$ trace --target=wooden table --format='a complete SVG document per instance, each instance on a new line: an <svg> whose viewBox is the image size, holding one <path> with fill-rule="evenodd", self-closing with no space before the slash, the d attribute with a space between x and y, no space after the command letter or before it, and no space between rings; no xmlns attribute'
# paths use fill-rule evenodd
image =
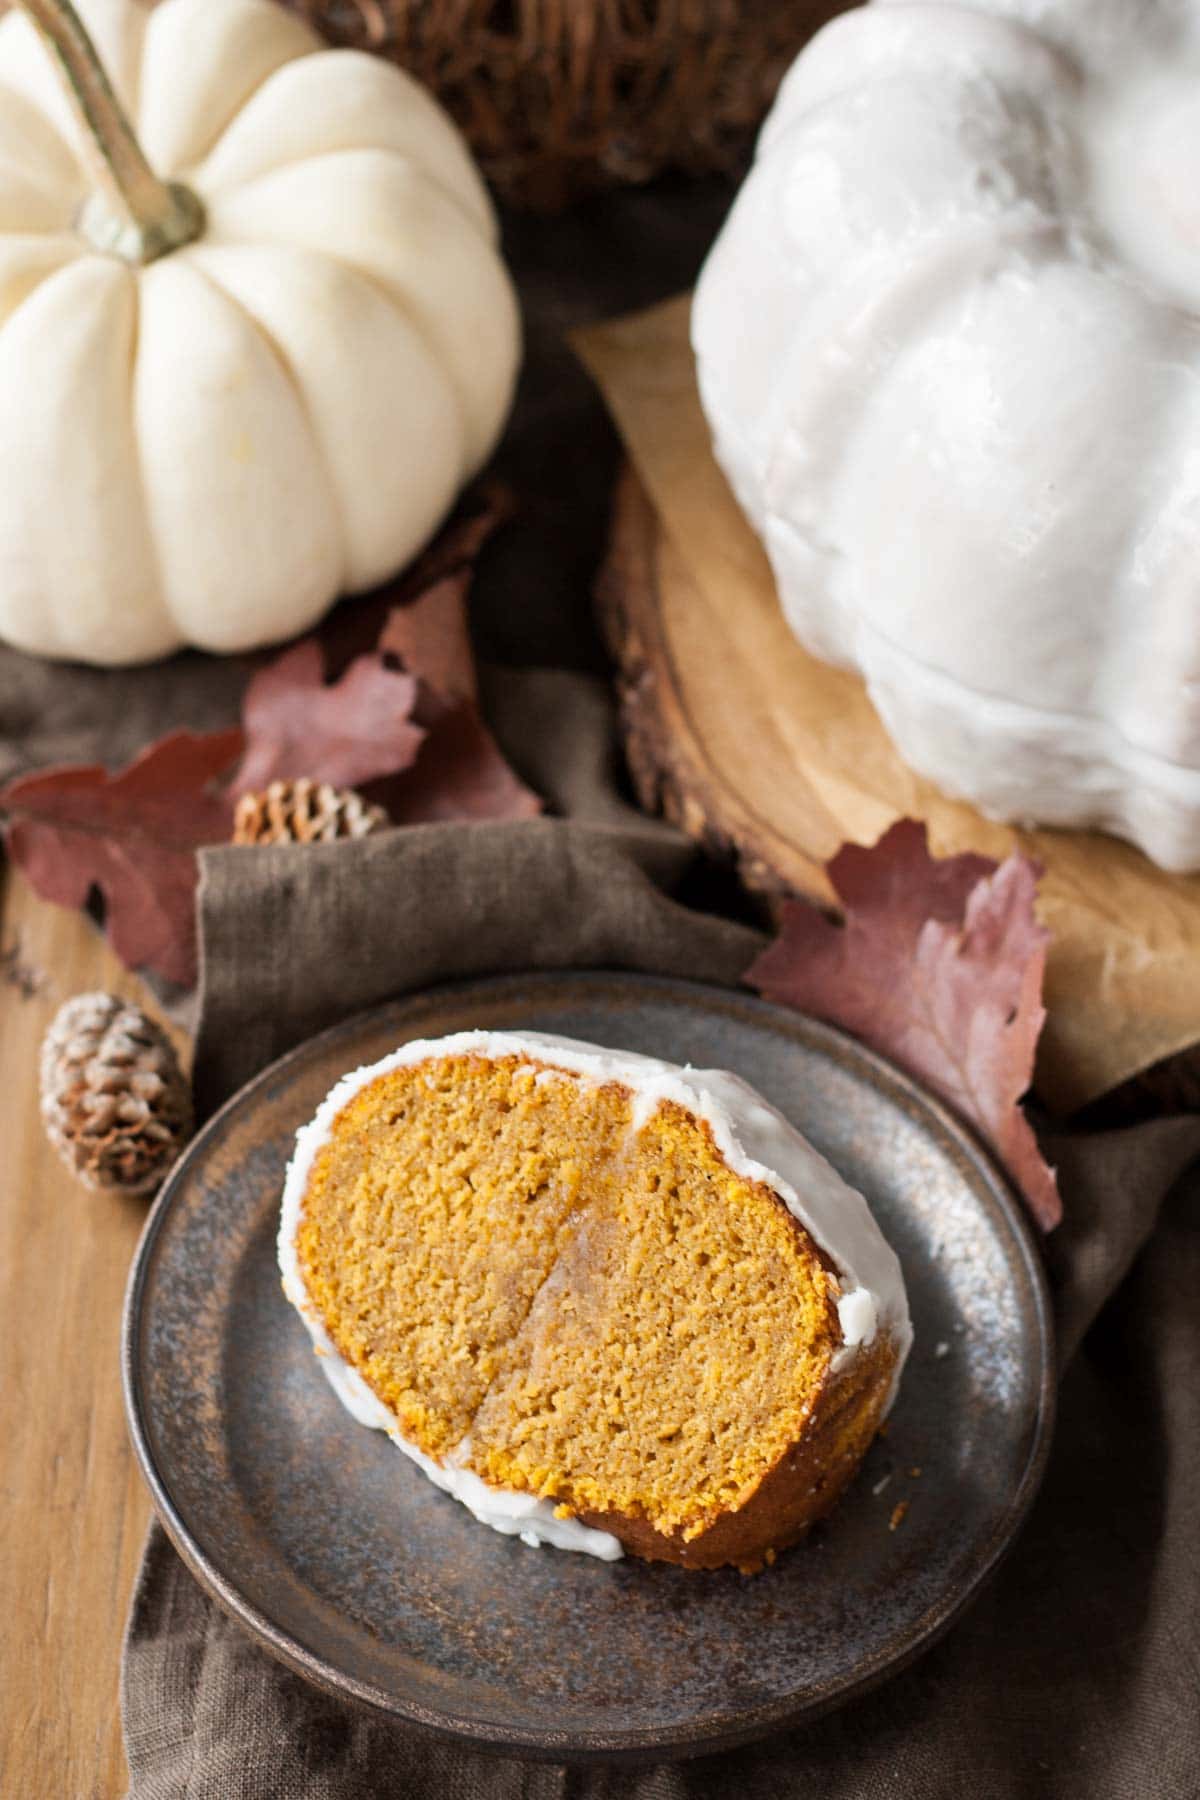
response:
<svg viewBox="0 0 1200 1800"><path fill-rule="evenodd" d="M147 1210L146 1201L89 1193L66 1172L44 1137L38 1110L37 1062L41 1038L56 1007L72 993L102 988L122 993L154 1010L146 989L116 963L98 933L82 916L38 902L18 873L0 871L0 1151L4 1171L0 1221L0 1308L6 1349L0 1382L3 1512L0 1590L0 1793L15 1800L91 1800L125 1793L126 1775L118 1708L120 1648L128 1601L151 1508L127 1442L120 1389L119 1345L122 1296L129 1262Z"/></svg>

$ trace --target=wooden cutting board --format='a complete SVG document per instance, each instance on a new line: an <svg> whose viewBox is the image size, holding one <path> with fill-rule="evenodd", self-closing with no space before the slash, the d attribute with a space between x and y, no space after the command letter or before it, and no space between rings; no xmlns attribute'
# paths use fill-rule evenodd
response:
<svg viewBox="0 0 1200 1800"><path fill-rule="evenodd" d="M793 645L780 615L755 621L753 647L732 640L744 636L741 624L712 615L660 522L637 472L627 464L618 481L608 555L596 589L600 621L616 664L622 727L628 759L640 803L651 812L662 812L713 854L733 857L747 886L773 900L799 893L827 905L834 899L822 862L841 842L836 823L807 783L799 779L786 740L763 719L758 668L786 671Z"/></svg>

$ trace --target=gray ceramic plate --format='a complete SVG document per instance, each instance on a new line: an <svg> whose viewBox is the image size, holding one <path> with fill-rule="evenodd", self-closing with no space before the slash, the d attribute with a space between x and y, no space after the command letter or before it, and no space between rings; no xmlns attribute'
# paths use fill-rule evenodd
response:
<svg viewBox="0 0 1200 1800"><path fill-rule="evenodd" d="M969 1136L903 1076L837 1032L752 998L686 983L602 974L502 979L443 989L359 1017L307 1043L249 1084L202 1132L166 1184L146 1227L129 1286L123 1353L132 1438L164 1526L200 1582L278 1657L322 1686L409 1722L493 1748L553 1759L665 1759L733 1745L841 1702L905 1665L945 1629L998 1561L1032 1500L1047 1452L1052 1406L1050 1319L1038 1254L1005 1183ZM917 1338L890 1425L832 1518L764 1575L697 1574L629 1559L610 1565L497 1537L428 1483L383 1437L353 1424L323 1380L302 1327L282 1297L273 1254L279 1193L293 1134L339 1075L408 1039L471 1027L544 1029L740 1073L768 1096L866 1193L905 1267Z"/></svg>

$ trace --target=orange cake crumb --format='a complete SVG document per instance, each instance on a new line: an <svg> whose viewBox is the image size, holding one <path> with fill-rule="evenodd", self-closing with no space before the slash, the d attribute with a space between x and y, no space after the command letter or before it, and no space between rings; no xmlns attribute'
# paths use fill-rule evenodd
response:
<svg viewBox="0 0 1200 1800"><path fill-rule="evenodd" d="M862 1358L852 1383L832 1377L840 1337L834 1269L774 1190L729 1168L706 1121L669 1100L636 1122L632 1089L617 1080L598 1085L525 1057L463 1054L391 1068L351 1097L312 1164L295 1241L303 1281L337 1351L393 1414L405 1439L434 1461L449 1457L491 1485L551 1501L558 1515L602 1526L639 1553L704 1566L723 1561L758 1567L829 1506L880 1422L895 1358L886 1339Z"/></svg>

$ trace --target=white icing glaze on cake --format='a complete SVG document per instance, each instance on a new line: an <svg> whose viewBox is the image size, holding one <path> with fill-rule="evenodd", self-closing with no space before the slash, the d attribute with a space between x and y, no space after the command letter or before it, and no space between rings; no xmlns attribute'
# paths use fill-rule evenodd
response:
<svg viewBox="0 0 1200 1800"><path fill-rule="evenodd" d="M698 1070L549 1034L475 1031L410 1042L375 1063L347 1074L330 1092L311 1121L298 1132L283 1191L277 1253L286 1296L302 1317L325 1375L344 1406L363 1425L384 1431L430 1480L464 1504L480 1522L531 1545L548 1544L613 1561L624 1554L617 1537L556 1515L551 1502L487 1484L452 1458L439 1465L402 1437L393 1414L337 1351L305 1289L295 1244L313 1161L330 1138L338 1114L361 1089L390 1071L437 1057L469 1054L491 1059L518 1055L573 1073L594 1084L621 1082L635 1093L633 1130L640 1129L663 1101L672 1101L708 1123L721 1156L735 1172L771 1187L835 1265L842 1290L837 1309L844 1339L831 1364L837 1373L884 1328L896 1343L898 1354L886 1410L891 1408L912 1336L902 1271L864 1200L778 1111L735 1075L724 1071Z"/></svg>
<svg viewBox="0 0 1200 1800"><path fill-rule="evenodd" d="M788 623L813 653L859 671L904 758L946 790L1014 822L1102 826L1128 836L1169 869L1200 866L1200 66L1200 0L878 0L829 24L794 63L764 129L755 166L701 275L692 322L701 390L719 458L770 556Z"/></svg>

